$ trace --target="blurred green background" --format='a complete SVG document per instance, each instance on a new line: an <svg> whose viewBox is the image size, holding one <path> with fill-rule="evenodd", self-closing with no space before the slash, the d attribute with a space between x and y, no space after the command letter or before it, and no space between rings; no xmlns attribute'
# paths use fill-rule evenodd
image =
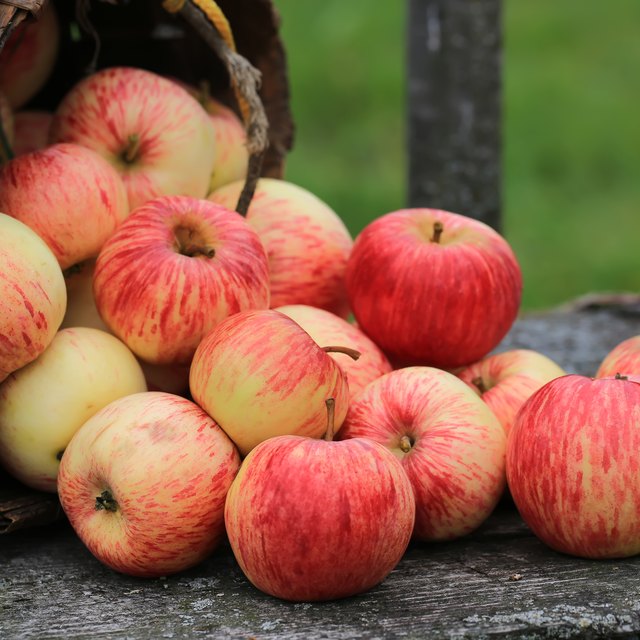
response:
<svg viewBox="0 0 640 640"><path fill-rule="evenodd" d="M636 0L536 0L504 0L504 78L503 231L519 258L525 279L523 310L547 308L592 291L640 291L640 2ZM405 205L406 183L405 133L405 1L325 0L321 3L274 0L282 18L282 36L288 53L293 113L297 129L295 146L288 160L286 178L316 193L341 215L355 236L368 221Z"/></svg>

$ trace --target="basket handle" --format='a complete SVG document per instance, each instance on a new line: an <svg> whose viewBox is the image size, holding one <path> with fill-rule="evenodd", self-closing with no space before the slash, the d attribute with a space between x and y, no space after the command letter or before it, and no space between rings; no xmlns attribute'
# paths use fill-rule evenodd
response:
<svg viewBox="0 0 640 640"><path fill-rule="evenodd" d="M235 210L242 215L246 214L260 176L264 155L269 143L268 136L268 120L258 92L261 80L261 74L247 59L237 53L232 31L228 21L215 0L162 0L162 6L168 12L182 15L200 34L207 43L218 55L224 64L231 78L231 83L242 117L247 135L247 146L250 155L246 180Z"/></svg>

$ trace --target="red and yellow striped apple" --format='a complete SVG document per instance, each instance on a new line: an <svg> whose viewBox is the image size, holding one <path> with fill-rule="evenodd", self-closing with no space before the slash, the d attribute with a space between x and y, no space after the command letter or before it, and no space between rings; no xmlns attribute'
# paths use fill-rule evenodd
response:
<svg viewBox="0 0 640 640"><path fill-rule="evenodd" d="M505 460L506 438L504 430L489 408L467 385L450 373L430 367L409 367L391 372L370 383L351 405L346 420L338 435L340 439L369 438L389 448L399 459L411 482L416 499L416 517L414 538L426 541L450 540L470 533L484 522L499 501L505 486Z"/></svg>
<svg viewBox="0 0 640 640"><path fill-rule="evenodd" d="M14 116L14 133L13 154L17 156L44 148L49 145L49 135L53 114L44 111L30 110L18 111Z"/></svg>
<svg viewBox="0 0 640 640"><path fill-rule="evenodd" d="M147 392L132 395L114 401L87 421L73 437L62 458L58 480L58 489L62 506L75 531L94 556L114 570L139 577L156 577L175 573L196 565L217 548L224 536L224 503L229 488L239 468L239 455L230 440L207 414L187 399L159 392Z"/></svg>
<svg viewBox="0 0 640 640"><path fill-rule="evenodd" d="M204 199L208 192L215 154L215 133L208 115L198 102L176 83L148 71L126 67L115 67L100 71L82 80L64 97L55 114L51 129L51 140L55 142L72 142L91 148L110 162L120 173L127 189L130 206L133 210L153 198L163 195L186 195Z"/></svg>
<svg viewBox="0 0 640 640"><path fill-rule="evenodd" d="M350 304L359 326L397 365L420 364L450 369L468 365L482 358L497 346L513 324L520 305L522 282L520 267L507 241L489 226L465 216L440 210L415 208L392 212L372 221L357 237L347 266L346 281Z"/></svg>
<svg viewBox="0 0 640 640"><path fill-rule="evenodd" d="M330 442L294 436L279 436L261 443L246 458L228 493L225 509L226 528L233 552L246 577L259 589L278 598L294 601L332 600L361 593L382 582L401 559L410 540L415 516L415 503L410 483L395 457L381 445L366 439L355 439L343 442Z"/></svg>
<svg viewBox="0 0 640 640"><path fill-rule="evenodd" d="M542 541L557 551L586 558L619 558L640 553L640 463L637 453L640 448L640 384L623 378L594 379L577 375L568 375L553 380L534 393L521 410L509 435L507 453L507 478L512 497L524 521Z"/></svg>
<svg viewBox="0 0 640 640"><path fill-rule="evenodd" d="M190 373L190 388L193 399L222 427L244 455L265 439L278 435L322 436L326 429L325 399L335 398L335 424L338 429L347 413L349 393L345 375L339 365L295 322L275 309L239 313L229 317L203 338L194 355Z"/></svg>
<svg viewBox="0 0 640 640"><path fill-rule="evenodd" d="M153 364L188 364L203 336L228 316L249 309L266 309L269 304L268 263L264 249L256 233L242 216L211 202L184 196L165 196L151 201L134 211L105 244L97 259L94 277L94 291L97 308L108 327L142 359Z"/></svg>
<svg viewBox="0 0 640 640"><path fill-rule="evenodd" d="M469 385L488 405L499 420L508 434L518 411L530 396L546 383L557 377L565 375L565 371L551 359L537 351L526 349L515 349L488 356L466 368L457 374L459 378Z"/></svg>
<svg viewBox="0 0 640 640"><path fill-rule="evenodd" d="M338 345L347 346L354 349L360 353L360 357L356 361L345 353L337 352L330 353L348 377L349 393L351 399L357 396L369 382L392 370L391 365L382 351L363 333L354 325L328 311L306 305L288 305L274 309L288 316L301 326L314 340L320 346Z"/></svg>
<svg viewBox="0 0 640 640"><path fill-rule="evenodd" d="M15 477L25 484L39 490L55 492L59 462L67 445L80 426L107 404L123 396L147 390L143 373L131 351L115 337L97 329L79 327L60 330L45 351L35 360L9 376L0 386L0 462Z"/></svg>
<svg viewBox="0 0 640 640"><path fill-rule="evenodd" d="M20 24L13 32L0 52L0 90L6 93L13 108L17 109L30 100L44 85L52 73L57 57L60 38L58 19L52 2L47 2L36 19L30 19Z"/></svg>
<svg viewBox="0 0 640 640"><path fill-rule="evenodd" d="M118 174L104 159L89 149L73 144L59 144L17 157L0 167L0 210L25 223L40 235L53 251L63 269L97 255L105 241L130 212L123 183Z"/></svg>
<svg viewBox="0 0 640 640"><path fill-rule="evenodd" d="M616 373L637 375L640 374L640 334L624 340L615 346L605 357L601 363L597 371L596 376L598 378L615 375Z"/></svg>
<svg viewBox="0 0 640 640"><path fill-rule="evenodd" d="M256 230L265 246L269 259L271 278L271 306L275 308L283 305L302 304L323 308L345 318L349 312L344 282L344 273L353 242L348 230L338 215L326 204L307 190L283 180L264 178L259 181L247 213L247 220ZM238 181L215 190L208 199L234 209L245 181Z"/></svg>
<svg viewBox="0 0 640 640"><path fill-rule="evenodd" d="M52 341L62 321L66 305L66 291L63 274L56 258L44 241L30 228L21 222L0 212L0 311L0 383L10 374L37 358Z"/></svg>

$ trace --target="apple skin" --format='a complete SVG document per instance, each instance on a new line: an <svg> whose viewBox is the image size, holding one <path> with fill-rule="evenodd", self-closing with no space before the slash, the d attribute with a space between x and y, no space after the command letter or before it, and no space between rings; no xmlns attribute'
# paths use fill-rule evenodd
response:
<svg viewBox="0 0 640 640"><path fill-rule="evenodd" d="M345 318L349 311L344 282L346 264L353 245L353 241L346 227L338 215L326 204L309 191L286 181L262 177L258 182L255 193L247 213L247 220L254 227L264 244L268 254L271 276L271 308L294 304L304 304L325 309ZM220 188L211 194L208 199L234 209L245 181L238 181Z"/></svg>
<svg viewBox="0 0 640 640"><path fill-rule="evenodd" d="M165 196L151 201L134 211L105 244L97 259L93 285L97 309L108 327L139 357L152 364L188 364L202 338L227 316L249 309L266 309L269 305L268 263L264 249L256 233L239 214L207 201L184 196ZM210 250L213 256L205 255Z"/></svg>
<svg viewBox="0 0 640 640"><path fill-rule="evenodd" d="M621 342L612 349L605 357L597 370L596 377L601 378L608 376L612 376L617 373L626 374L640 374L640 334L627 339Z"/></svg>
<svg viewBox="0 0 640 640"><path fill-rule="evenodd" d="M352 310L359 326L398 366L427 365L445 369L453 369L471 364L488 354L504 337L516 318L521 299L522 279L520 268L508 243L489 226L465 216L440 210L418 208L401 210L386 214L366 226L356 239L346 270L346 285ZM435 222L441 222L444 230L438 242L433 240Z"/></svg>
<svg viewBox="0 0 640 640"><path fill-rule="evenodd" d="M491 409L503 426L507 435L511 428L517 412L530 396L542 386L553 379L567 374L559 365L545 355L529 349L515 349L488 356L459 372L457 376L472 388Z"/></svg>
<svg viewBox="0 0 640 640"><path fill-rule="evenodd" d="M98 72L79 82L62 100L55 114L51 129L51 140L55 142L73 142L93 149L114 165L121 175L127 190L130 205L133 209L160 195L185 195L203 199L208 194L215 153L215 132L207 114L198 102L174 82L145 70L127 67L113 67ZM138 150L130 149L132 134L140 137ZM132 154L129 160L125 157L129 148Z"/></svg>
<svg viewBox="0 0 640 640"><path fill-rule="evenodd" d="M36 231L45 240L56 256L62 269L97 255L105 241L130 212L123 183L116 171L95 152L75 144L59 144L17 157L0 167L0 210L20 220Z"/></svg>
<svg viewBox="0 0 640 640"><path fill-rule="evenodd" d="M44 491L55 492L60 457L75 432L94 414L112 401L123 396L147 390L144 375L134 356L124 344L112 335L92 328L77 327L64 329L58 332L49 346L37 359L10 375L0 386L0 461L5 469L27 486Z"/></svg>
<svg viewBox="0 0 640 640"><path fill-rule="evenodd" d="M365 439L355 439L345 442L329 442L294 436L279 436L261 443L246 458L228 493L225 508L225 522L232 550L245 575L259 589L278 598L293 601L318 601L342 598L363 592L382 582L401 559L410 540L415 514L415 504L410 484L399 463L384 447Z"/></svg>
<svg viewBox="0 0 640 640"><path fill-rule="evenodd" d="M306 305L287 305L274 309L288 316L300 325L314 340L321 347L334 345L350 347L356 350L362 355L356 360L343 353L337 352L328 354L333 357L347 375L350 399L355 398L366 386L371 381L391 371L392 367L385 355L370 339L355 326L338 316L328 311Z"/></svg>
<svg viewBox="0 0 640 640"><path fill-rule="evenodd" d="M196 565L217 548L224 536L224 500L240 464L238 452L225 434L201 409L187 399L160 392L146 392L125 397L111 403L86 422L73 437L61 461L58 483L61 504L76 533L96 558L116 571L138 577L156 577L172 574ZM113 503L101 500L108 497L116 501L115 509Z"/></svg>
<svg viewBox="0 0 640 640"><path fill-rule="evenodd" d="M54 254L40 237L25 224L0 212L0 311L0 383L10 374L37 358L52 341L63 319L67 299L63 274Z"/></svg>
<svg viewBox="0 0 640 640"><path fill-rule="evenodd" d="M53 116L50 112L31 110L33 111L21 111L16 113L14 117L14 138L13 151L15 156L17 156L48 147L49 133Z"/></svg>
<svg viewBox="0 0 640 640"><path fill-rule="evenodd" d="M450 373L430 367L411 367L391 372L370 383L351 405L345 421L338 435L339 440L362 437L371 439L387 447L399 458L410 480L416 499L416 516L414 538L423 541L451 540L468 534L481 525L494 509L504 491L506 437L503 428L487 406L467 385Z"/></svg>
<svg viewBox="0 0 640 640"><path fill-rule="evenodd" d="M240 312L229 317L203 338L195 353L190 370L190 389L193 398L225 431L244 455L265 439L279 435L295 435L319 438L326 432L325 399L335 398L335 428L339 429L347 412L349 393L346 377L339 365L296 323L285 315L274 310Z"/></svg>
<svg viewBox="0 0 640 640"><path fill-rule="evenodd" d="M544 543L559 552L587 558L621 558L640 553L640 487L638 480L640 469L637 453L640 447L640 384L629 380L612 378L594 379L576 375L568 375L553 380L534 393L521 410L509 435L507 453L507 477L512 497L524 521Z"/></svg>
<svg viewBox="0 0 640 640"><path fill-rule="evenodd" d="M17 109L30 100L44 85L52 73L58 53L60 37L58 20L52 2L48 2L40 12L36 20L27 20L17 27L5 44L0 54L0 91L5 92L13 108Z"/></svg>

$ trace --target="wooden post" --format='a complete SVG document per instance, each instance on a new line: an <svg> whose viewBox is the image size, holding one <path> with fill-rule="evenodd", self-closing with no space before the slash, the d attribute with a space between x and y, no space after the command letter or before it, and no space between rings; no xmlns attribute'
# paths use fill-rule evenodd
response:
<svg viewBox="0 0 640 640"><path fill-rule="evenodd" d="M500 230L501 88L501 0L408 0L408 139L409 171L408 206L441 208L474 217Z"/></svg>

